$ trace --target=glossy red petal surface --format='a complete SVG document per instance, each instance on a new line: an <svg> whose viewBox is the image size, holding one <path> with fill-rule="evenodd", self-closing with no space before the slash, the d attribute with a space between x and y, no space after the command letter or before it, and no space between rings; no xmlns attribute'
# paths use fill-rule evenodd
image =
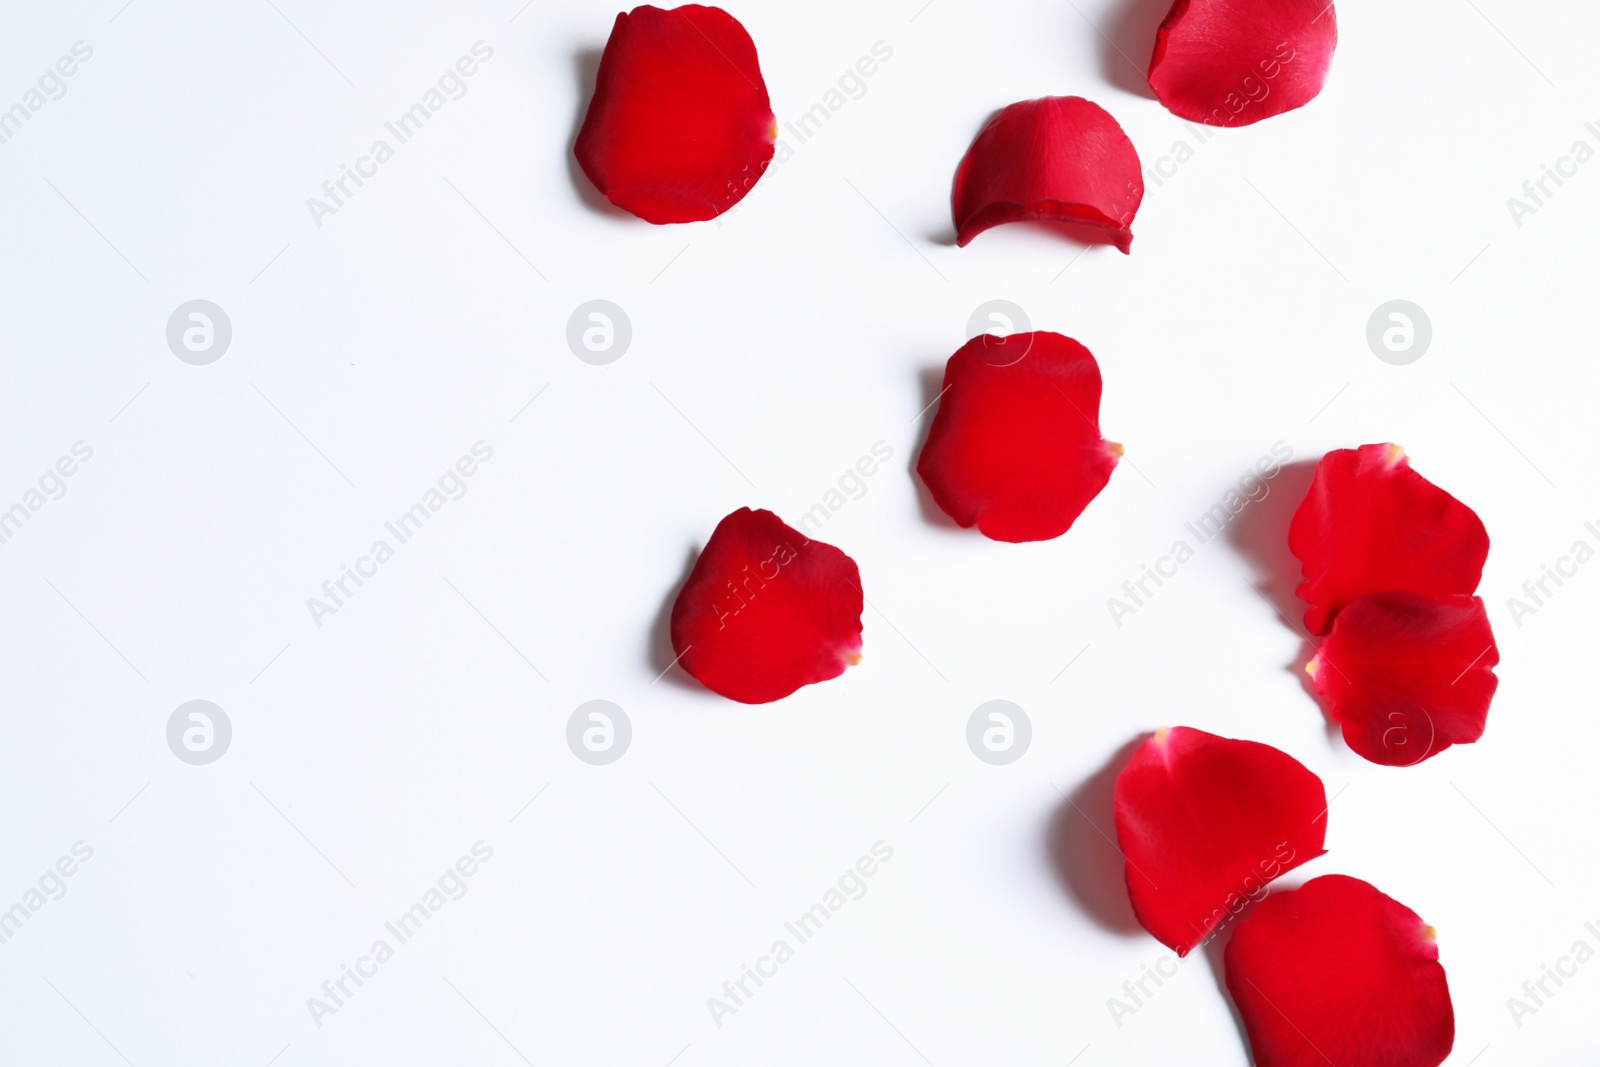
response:
<svg viewBox="0 0 1600 1067"><path fill-rule="evenodd" d="M1002 340L982 334L958 350L948 361L938 410L916 469L941 509L963 527L977 526L988 538L1011 542L1046 540L1062 535L1106 485L1123 449L1103 439L1098 422L1101 387L1099 367L1090 352L1076 341L1052 332L1016 333Z"/></svg>
<svg viewBox="0 0 1600 1067"><path fill-rule="evenodd" d="M1302 563L1305 578L1296 593L1311 606L1304 619L1313 634L1327 634L1338 611L1355 598L1376 592L1409 591L1438 595L1469 594L1476 590L1489 547L1488 535L1475 512L1414 471L1402 449L1389 443L1327 453L1318 465L1309 492L1292 520L1288 547Z"/></svg>
<svg viewBox="0 0 1600 1067"><path fill-rule="evenodd" d="M1074 224L1103 231L1105 240L1127 253L1133 237L1131 226L1145 191L1140 162L1131 141L1113 117L1097 105L1080 97L1050 97L1011 104L991 120L974 142L958 167L953 196L953 212L960 245L965 246L978 234L994 225L1022 221L1047 221Z"/></svg>
<svg viewBox="0 0 1600 1067"><path fill-rule="evenodd" d="M1304 105L1321 92L1337 42L1336 17L1331 0L1177 0L1158 31L1148 75L1149 83L1164 106L1181 117L1213 126L1244 126Z"/></svg>
<svg viewBox="0 0 1600 1067"><path fill-rule="evenodd" d="M680 665L709 689L738 702L757 704L781 699L805 685L832 679L860 660L863 598L858 567L850 557L831 545L808 539L769 511L744 508L730 514L718 524L673 605L670 627L672 643Z"/></svg>
<svg viewBox="0 0 1600 1067"><path fill-rule="evenodd" d="M1327 802L1322 780L1290 756L1266 744L1223 738L1183 726L1157 732L1137 750L1115 783L1114 810L1118 844L1126 859L1126 878L1134 913L1147 931L1182 956L1201 943L1252 900L1260 900L1270 880L1324 853Z"/></svg>
<svg viewBox="0 0 1600 1067"><path fill-rule="evenodd" d="M1333 875L1314 879L1298 889L1273 894L1239 925L1225 952L1226 983L1244 1023L1256 1067L1436 1067L1448 1056L1454 1041L1454 1011L1433 931L1414 912L1359 879Z"/></svg>
<svg viewBox="0 0 1600 1067"><path fill-rule="evenodd" d="M584 173L612 203L652 223L676 223L711 219L737 204L763 174L774 155L776 124L752 40L741 24L720 8L692 5L666 10L646 5L618 15L600 62L595 90L574 149Z"/></svg>
<svg viewBox="0 0 1600 1067"><path fill-rule="evenodd" d="M1470 595L1439 596L1389 591L1352 600L1336 617L1331 632L1307 668L1351 748L1369 761L1394 766L1414 765L1454 744L1475 742L1481 736L1497 682L1493 669L1500 659L1483 600Z"/></svg>

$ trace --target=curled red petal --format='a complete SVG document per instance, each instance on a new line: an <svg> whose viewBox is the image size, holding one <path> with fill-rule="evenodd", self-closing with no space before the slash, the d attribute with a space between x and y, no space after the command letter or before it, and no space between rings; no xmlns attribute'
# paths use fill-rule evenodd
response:
<svg viewBox="0 0 1600 1067"><path fill-rule="evenodd" d="M1127 254L1132 240L1131 225L1144 193L1141 165L1134 146L1116 120L1098 105L1079 97L1050 97L1011 104L994 117L979 135L958 167L953 196L953 214L961 247L992 225L1022 221L1049 221L1089 227L1105 233L1105 239Z"/></svg>
<svg viewBox="0 0 1600 1067"><path fill-rule="evenodd" d="M1387 591L1352 600L1336 617L1331 632L1307 667L1317 692L1327 704L1351 749L1372 762L1395 766L1411 766L1455 744L1475 742L1481 736L1497 682L1493 669L1500 659L1483 600L1469 595L1439 596Z"/></svg>
<svg viewBox="0 0 1600 1067"><path fill-rule="evenodd" d="M711 690L736 701L758 705L783 698L803 686L837 677L861 658L863 596L857 564L839 548L807 538L768 511L744 508L727 515L717 526L673 604L670 626L672 644L682 668Z"/></svg>
<svg viewBox="0 0 1600 1067"><path fill-rule="evenodd" d="M1453 1047L1455 1027L1452 1003L1433 930L1408 908L1361 880L1339 875L1316 878L1298 889L1272 894L1237 929L1225 952L1225 981L1243 1020L1256 1067L1438 1067Z"/></svg>
<svg viewBox="0 0 1600 1067"><path fill-rule="evenodd" d="M1470 594L1476 590L1489 549L1488 535L1475 512L1413 470L1402 448L1389 443L1327 453L1318 465L1309 492L1293 518L1289 533L1289 549L1302 562L1304 578L1296 593L1310 605L1304 620L1313 634L1327 634L1337 613L1354 598L1377 592L1410 591L1437 595Z"/></svg>
<svg viewBox="0 0 1600 1067"><path fill-rule="evenodd" d="M948 360L939 407L916 467L938 505L962 527L974 526L991 539L1012 542L1046 540L1061 536L1106 485L1123 449L1103 439L1098 422L1102 380L1096 360L1084 346L1060 334L1042 331L999 338L985 334L968 342Z"/></svg>
<svg viewBox="0 0 1600 1067"><path fill-rule="evenodd" d="M1232 127L1246 125L1306 105L1321 92L1338 38L1332 0L1177 0L1158 30L1147 81L1166 108L1183 118L1215 126Z"/></svg>
<svg viewBox="0 0 1600 1067"><path fill-rule="evenodd" d="M715 218L739 202L761 177L775 154L776 123L751 37L737 20L719 8L689 4L668 10L646 5L618 15L599 65L595 91L574 148L583 172L612 203L651 223L678 223Z"/></svg>
<svg viewBox="0 0 1600 1067"><path fill-rule="evenodd" d="M1114 816L1119 847L1126 858L1126 879L1135 916L1147 931L1183 957L1253 900L1261 899L1270 880L1324 853L1327 802L1322 780L1290 756L1265 744L1224 738L1183 726L1153 734L1137 751L1117 779L1114 792Z"/></svg>

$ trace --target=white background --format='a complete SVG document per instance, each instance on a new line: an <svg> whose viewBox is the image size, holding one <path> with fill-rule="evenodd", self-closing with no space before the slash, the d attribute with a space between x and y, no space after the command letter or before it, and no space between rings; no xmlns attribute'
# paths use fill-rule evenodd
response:
<svg viewBox="0 0 1600 1067"><path fill-rule="evenodd" d="M0 1062L20 1064L935 1064L1244 1064L1248 1053L1210 961L1197 956L1119 1028L1106 1003L1166 950L1131 925L1109 832L1107 764L1143 731L1175 723L1279 745L1322 776L1333 801L1327 854L1284 881L1338 871L1368 879L1436 925L1459 1020L1454 1064L1590 1064L1600 1042L1598 961L1517 1028L1505 1003L1600 920L1593 670L1600 564L1590 565L1518 627L1506 602L1600 520L1595 473L1597 161L1517 227L1505 202L1600 120L1593 5L1454 0L1340 4L1341 42L1324 95L1302 111L1210 137L1144 200L1131 257L1015 226L955 249L947 199L955 164L990 112L1044 94L1088 95L1120 119L1149 166L1195 135L1141 86L1159 0L739 3L781 120L795 120L880 40L894 51L855 100L719 223L659 228L597 209L568 152L614 5L533 0L313 4L298 0L98 0L13 6L0 45L0 106L10 106L79 39L95 54L1 151L4 393L0 395L0 507L10 506L80 439L94 456L0 551L1 909L81 839L95 854L0 951ZM1343 747L1304 688L1284 530L1318 455L1374 440L1403 443L1420 471L1477 509L1494 540L1482 586L1504 655L1486 737L1405 771L1369 765ZM910 474L939 372L978 304L998 297L1090 346L1104 368L1103 428L1129 456L1069 535L1047 544L995 544L940 519ZM859 561L868 599L863 664L770 707L741 707L670 671L663 619L693 553L727 511L759 505L795 521L880 439L896 456L818 535ZM1105 604L1280 440L1300 462L1119 629ZM454 501L320 629L305 605L479 439L495 453ZM705 1006L879 839L895 850L868 887L720 1028ZM479 839L495 853L452 902L319 1028L306 1005ZM494 57L345 207L316 226L306 204L481 39ZM1365 344L1368 315L1395 297L1426 308L1436 336L1418 364L1387 366ZM635 339L611 367L582 364L563 340L571 311L597 297L626 308ZM998 697L1027 709L1033 746L1006 768L980 763L963 736L973 708ZM623 759L593 768L566 747L567 716L595 697L624 706L635 735ZM225 708L235 736L220 762L189 767L166 747L168 715L196 697ZM199 297L225 308L233 346L210 367L180 363L163 337L172 310Z"/></svg>

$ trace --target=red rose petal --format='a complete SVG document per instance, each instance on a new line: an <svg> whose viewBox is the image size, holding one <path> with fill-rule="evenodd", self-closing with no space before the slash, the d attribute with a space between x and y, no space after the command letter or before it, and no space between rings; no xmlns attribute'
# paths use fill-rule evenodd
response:
<svg viewBox="0 0 1600 1067"><path fill-rule="evenodd" d="M985 229L1004 223L1039 220L1081 225L1104 231L1106 240L1127 254L1133 237L1130 227L1145 192L1140 162L1132 143L1114 118L1098 105L1079 97L1049 97L1012 104L1001 111L978 136L959 165L952 203L959 245L964 246Z"/></svg>
<svg viewBox="0 0 1600 1067"><path fill-rule="evenodd" d="M1453 1007L1433 931L1414 912L1359 879L1332 874L1312 880L1298 889L1272 894L1237 929L1225 952L1226 984L1240 1012L1257 1067L1437 1067L1452 1050L1455 1030Z"/></svg>
<svg viewBox="0 0 1600 1067"><path fill-rule="evenodd" d="M805 537L769 511L744 508L727 515L716 527L674 603L670 625L672 645L684 669L711 690L736 701L758 705L783 698L803 686L837 677L860 659L863 599L857 564L838 548Z"/></svg>
<svg viewBox="0 0 1600 1067"><path fill-rule="evenodd" d="M1437 597L1405 592L1385 592L1362 597L1351 602L1337 615L1331 633L1307 668L1317 692L1326 701L1350 748L1372 762L1395 766L1414 765L1456 743L1472 743L1481 736L1497 681L1492 669L1500 660L1483 600L1467 595Z"/></svg>
<svg viewBox="0 0 1600 1067"><path fill-rule="evenodd" d="M1013 334L1003 340L984 334L966 343L947 363L940 405L916 469L941 508L964 528L974 526L991 539L1012 542L1047 540L1062 535L1106 485L1123 449L1101 437L1098 420L1101 386L1100 370L1092 354L1075 340L1050 332Z"/></svg>
<svg viewBox="0 0 1600 1067"><path fill-rule="evenodd" d="M1327 453L1318 465L1309 492L1293 518L1289 533L1289 549L1302 562L1305 578L1296 593L1311 606L1304 619L1313 634L1327 634L1337 613L1353 599L1374 592L1409 591L1438 595L1469 594L1476 590L1489 547L1488 536L1476 513L1414 471L1399 445L1374 444Z"/></svg>
<svg viewBox="0 0 1600 1067"><path fill-rule="evenodd" d="M612 203L651 223L677 223L713 219L739 202L762 175L774 155L776 125L753 42L741 24L720 8L692 5L666 10L646 5L618 15L600 62L595 91L574 148L584 173Z"/></svg>
<svg viewBox="0 0 1600 1067"><path fill-rule="evenodd" d="M1244 126L1305 105L1320 93L1338 40L1332 0L1177 0L1158 31L1148 75L1149 84L1163 104L1179 117L1215 126Z"/></svg>
<svg viewBox="0 0 1600 1067"><path fill-rule="evenodd" d="M1117 840L1126 860L1126 878L1134 913L1147 931L1183 957L1252 900L1262 899L1268 881L1324 853L1327 801L1321 779L1288 755L1265 744L1223 738L1185 727L1159 731L1140 747L1118 777L1113 795Z"/></svg>

